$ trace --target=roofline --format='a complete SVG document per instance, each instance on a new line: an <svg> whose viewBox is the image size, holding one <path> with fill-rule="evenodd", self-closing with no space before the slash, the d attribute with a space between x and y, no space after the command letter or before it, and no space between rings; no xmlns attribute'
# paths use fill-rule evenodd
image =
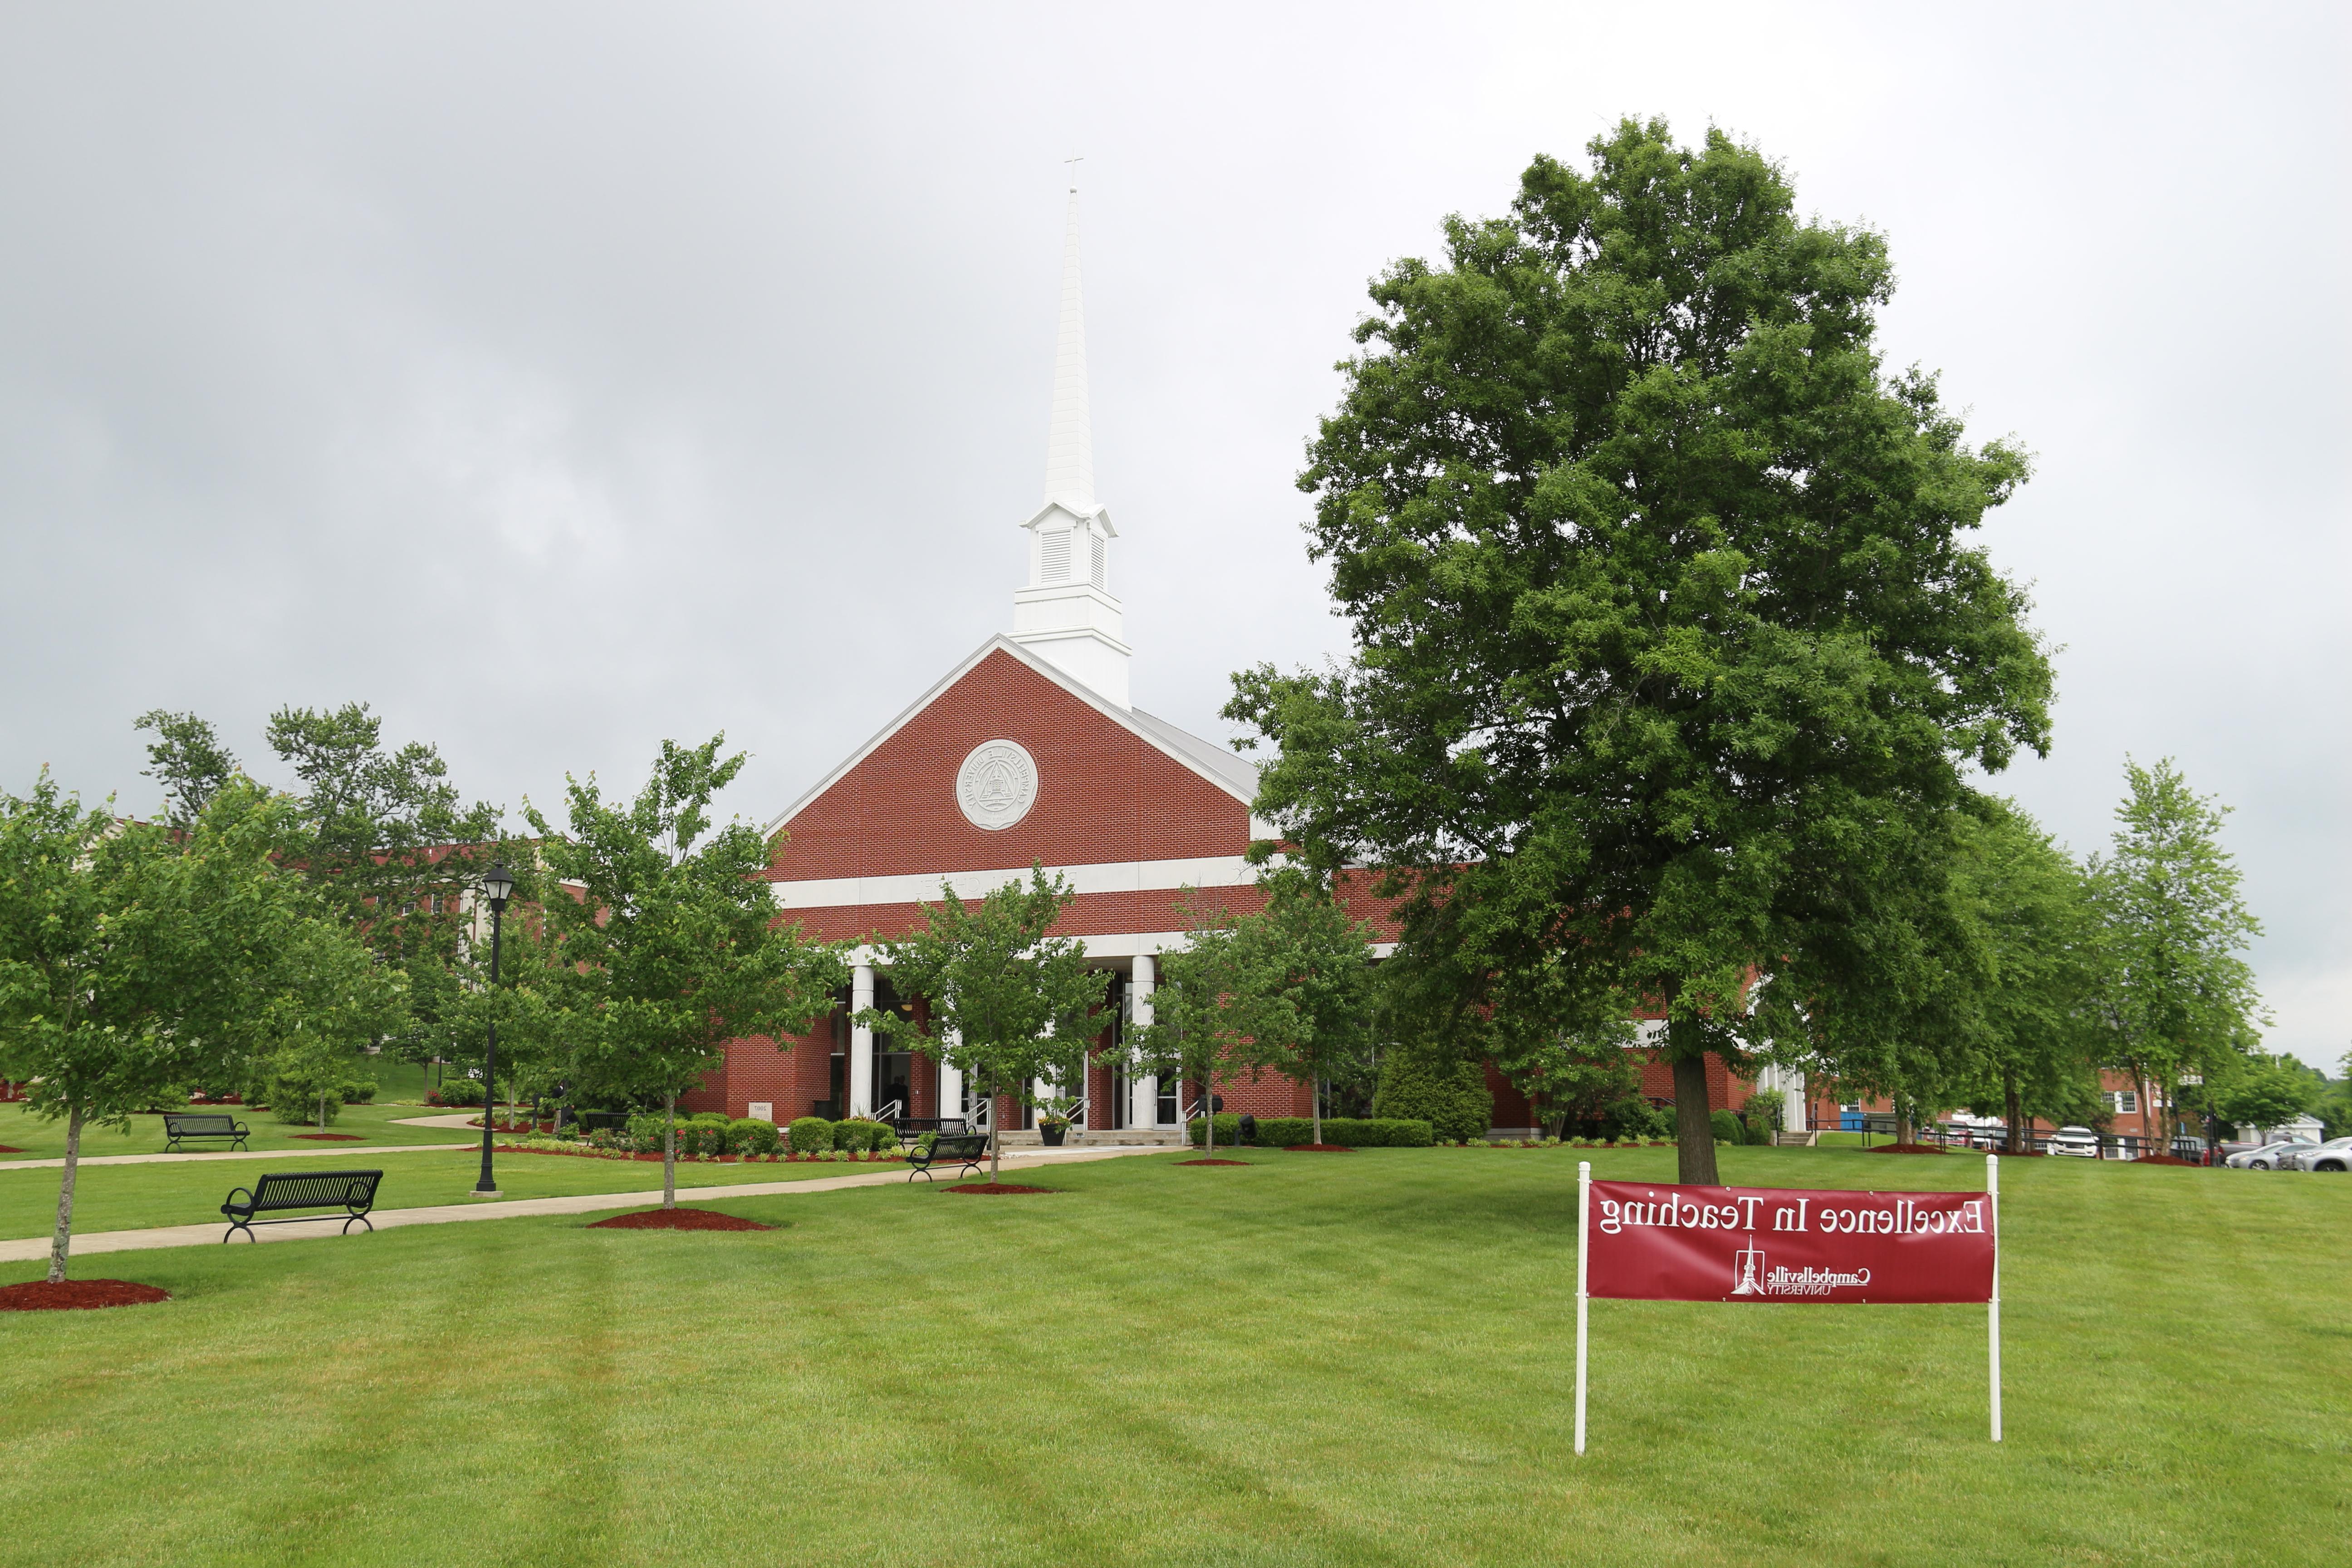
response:
<svg viewBox="0 0 2352 1568"><path fill-rule="evenodd" d="M762 833L771 838L923 711L992 652L1003 651L1081 700L1160 754L1171 760L1247 808L1255 808L1254 796L1245 795L1189 757L1174 750L1135 721L1130 712L1115 705L1071 676L1001 633L990 637L778 816L767 822Z"/></svg>

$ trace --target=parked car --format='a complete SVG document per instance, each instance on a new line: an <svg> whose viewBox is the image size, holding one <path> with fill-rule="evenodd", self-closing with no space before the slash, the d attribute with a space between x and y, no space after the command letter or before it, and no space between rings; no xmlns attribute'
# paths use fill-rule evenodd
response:
<svg viewBox="0 0 2352 1568"><path fill-rule="evenodd" d="M2092 1158L2098 1158L2100 1154L2099 1136L2090 1129L2080 1126L2065 1126L2051 1135L2046 1149L2049 1154Z"/></svg>
<svg viewBox="0 0 2352 1568"><path fill-rule="evenodd" d="M2242 1150L2228 1156L2224 1163L2232 1169L2276 1170L2284 1167L2284 1162L2297 1151L2316 1146L2309 1142L2298 1140L2288 1140Z"/></svg>
<svg viewBox="0 0 2352 1568"><path fill-rule="evenodd" d="M2291 1158L2290 1163L2281 1167L2310 1172L2343 1173L2352 1168L2352 1137L2344 1137L2299 1150Z"/></svg>

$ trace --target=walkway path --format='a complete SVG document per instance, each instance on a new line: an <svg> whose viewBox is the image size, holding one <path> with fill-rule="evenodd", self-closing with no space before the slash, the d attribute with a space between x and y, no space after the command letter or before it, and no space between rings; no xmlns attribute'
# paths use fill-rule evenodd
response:
<svg viewBox="0 0 2352 1568"><path fill-rule="evenodd" d="M167 1163L238 1161L301 1158L346 1158L352 1156L415 1152L460 1151L478 1148L478 1142L352 1146L331 1142L304 1148L186 1152L163 1152L107 1156L84 1156L77 1161L78 1167ZM0 1171L48 1168L60 1170L65 1163L61 1157L0 1161Z"/></svg>
<svg viewBox="0 0 2352 1568"><path fill-rule="evenodd" d="M370 1216L377 1229L537 1215L575 1214L651 1206L660 1201L658 1191L572 1195L378 1211ZM72 1241L72 1256L220 1243L227 1223L221 1220L194 1225L75 1235ZM907 1182L908 1173L902 1168L867 1173L799 1181L678 1189L677 1196L681 1204L743 1197L798 1194ZM1166 1152L1148 1145L1045 1152L1045 1156L1007 1156L1003 1163L1005 1172L1034 1171L1051 1164ZM339 1216L267 1226L257 1234L263 1242L338 1236L344 1220ZM0 1241L0 1264L47 1258L51 1243L47 1237Z"/></svg>

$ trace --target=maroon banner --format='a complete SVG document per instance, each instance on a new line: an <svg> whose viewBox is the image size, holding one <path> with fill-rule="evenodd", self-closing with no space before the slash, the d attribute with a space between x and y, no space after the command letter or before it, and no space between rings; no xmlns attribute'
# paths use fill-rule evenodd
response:
<svg viewBox="0 0 2352 1568"><path fill-rule="evenodd" d="M1991 1202L1985 1193L1810 1191L1592 1182L1590 1191L1588 1293L1600 1298L1770 1302L1983 1302L1990 1300L1995 1256Z"/></svg>

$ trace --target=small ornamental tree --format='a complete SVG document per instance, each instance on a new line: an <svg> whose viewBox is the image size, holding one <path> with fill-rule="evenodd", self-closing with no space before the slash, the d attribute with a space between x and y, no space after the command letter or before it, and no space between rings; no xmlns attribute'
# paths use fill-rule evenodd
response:
<svg viewBox="0 0 2352 1568"><path fill-rule="evenodd" d="M1075 894L1059 874L1050 879L1034 864L1028 882L1009 882L969 903L943 883L941 903L926 907L923 927L900 938L874 943L901 995L924 997L929 1003L928 1030L902 1011L867 1008L854 1015L853 1022L947 1062L984 1090L991 1102L1008 1094L1034 1105L1036 1079L1082 1083L1087 1050L1100 1026L1096 1014L1107 996L1107 976L1088 967L1080 939L1048 934ZM995 1182L1001 1168L998 1118L992 1112L990 1122L990 1180Z"/></svg>
<svg viewBox="0 0 2352 1568"><path fill-rule="evenodd" d="M1225 713L1274 745L1256 807L1317 871L1368 863L1389 870L1405 951L1444 959L1475 1006L1540 1021L1563 994L1578 1015L1612 994L1664 1014L1684 1183L1717 1182L1704 1060L1713 1051L1734 1060L1833 1019L1851 1041L1912 1016L1879 966L1942 861L1936 822L1967 794L1967 773L2047 746L2051 673L2017 587L1969 536L2027 475L2026 455L2007 442L1971 447L1928 374L1885 370L1874 332L1895 275L1880 235L1804 218L1784 169L1718 131L1685 148L1659 122L1625 121L1589 143L1590 170L1535 159L1506 217L1447 220L1442 261L1401 260L1376 282L1338 408L1323 421L1298 483L1316 499L1309 540L1355 640L1351 662L1330 672L1243 671Z"/></svg>
<svg viewBox="0 0 2352 1568"><path fill-rule="evenodd" d="M745 754L719 759L723 735L691 750L665 741L650 779L632 802L607 802L594 781L566 780L567 824L560 830L532 806L525 813L541 840L539 908L550 939L529 986L553 1014L541 1026L562 1040L587 1079L617 1091L659 1100L665 1107L663 1207L676 1207L676 1100L722 1063L729 1040L765 1037L782 1049L827 1012L843 970L836 952L779 922L766 873L772 847L755 828L738 821L711 832L710 800L740 773ZM499 1017L502 1030L524 1005Z"/></svg>
<svg viewBox="0 0 2352 1568"><path fill-rule="evenodd" d="M1181 946L1160 953L1159 981L1151 999L1152 1020L1129 1029L1129 1041L1139 1068L1178 1081L1180 1118L1181 1085L1189 1080L1202 1085L1205 1148L1213 1154L1215 1130L1215 1077L1245 1050L1255 1024L1248 1000L1255 961L1234 917L1220 906L1202 902L1196 889L1188 887L1181 892L1176 910L1189 923Z"/></svg>
<svg viewBox="0 0 2352 1568"><path fill-rule="evenodd" d="M215 788L183 828L122 821L60 794L45 771L29 797L0 796L0 1076L25 1081L35 1111L65 1121L68 1133L47 1279L54 1284L67 1278L81 1136L90 1124L128 1127L130 1116L204 1079L225 1077L268 1036L315 1021L327 1027L370 1006L370 966L296 878L280 873L273 856L289 828L286 805L240 779Z"/></svg>
<svg viewBox="0 0 2352 1568"><path fill-rule="evenodd" d="M1234 921L1235 959L1231 1002L1237 1010L1235 1059L1253 1067L1272 1068L1309 1085L1314 1142L1322 1143L1321 1084L1336 1068L1358 1057L1372 1040L1375 1008L1370 927L1349 916L1328 889L1287 867L1261 878L1270 895L1266 907Z"/></svg>
<svg viewBox="0 0 2352 1568"><path fill-rule="evenodd" d="M2265 1020L2252 970L2239 954L2262 928L2239 898L2240 872L2218 839L2227 809L2195 793L2168 758L2149 768L2126 761L2128 796L2119 807L2111 854L2093 857L2087 873L2100 928L2095 1004L2105 1063L2131 1075L2160 1149L2168 1143L2170 1100L2183 1075L2207 1076L2224 1071L2255 1037L2255 1024Z"/></svg>

